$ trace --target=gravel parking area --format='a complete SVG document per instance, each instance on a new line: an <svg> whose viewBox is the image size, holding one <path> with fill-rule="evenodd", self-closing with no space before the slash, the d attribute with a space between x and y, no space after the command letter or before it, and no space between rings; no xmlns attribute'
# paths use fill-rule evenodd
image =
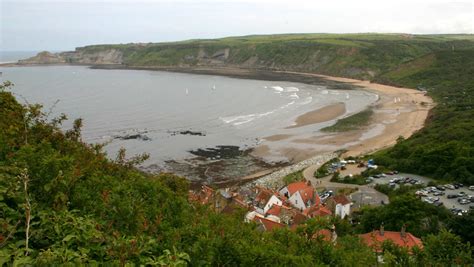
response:
<svg viewBox="0 0 474 267"><path fill-rule="evenodd" d="M445 188L444 191L437 189L433 190L421 190L426 192L426 196L422 196L421 199L430 203L435 199L439 198L437 202L442 203L443 206L449 209L457 209L452 213L459 214L469 211L471 205L474 210L474 203L468 203L462 204L457 201L463 198L470 199L474 199L474 191L469 190L468 186L464 186L457 189L451 189ZM374 178L370 185L381 184L388 184L395 179L405 178L407 177L418 180L422 184L424 189L428 188L427 184L431 181L433 181L433 179L417 175L401 173L394 175L386 175L382 177L378 178ZM459 197L453 198L448 198L447 195L456 195ZM441 192L445 195L435 195L436 192ZM465 197L460 197L461 192L464 192ZM399 187L399 183L395 183L395 188ZM405 183L406 186L411 183ZM434 206L437 203L433 203Z"/></svg>

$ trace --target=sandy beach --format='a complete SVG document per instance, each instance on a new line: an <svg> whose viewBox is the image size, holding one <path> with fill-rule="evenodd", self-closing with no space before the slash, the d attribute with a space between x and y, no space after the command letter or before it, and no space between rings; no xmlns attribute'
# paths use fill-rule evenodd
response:
<svg viewBox="0 0 474 267"><path fill-rule="evenodd" d="M423 127L429 111L434 106L431 98L418 90L384 85L360 80L307 73L281 72L287 74L303 75L320 79L347 84L376 94L380 97L371 107L374 112L368 125L362 129L335 133L310 133L306 136L294 136L278 134L264 139L271 141L281 140L282 145L273 151L264 143L262 148L258 147L254 151L253 155L259 158L264 158L277 153L294 163L298 162L319 154L341 150L345 150L344 156L358 156L376 151L394 145L400 136L407 138ZM304 114L297 119L296 125L301 126L307 124L324 121L320 114L323 110L328 112L326 119L334 116L341 107L328 106L320 110ZM311 118L311 114L315 117L317 113L318 118Z"/></svg>
<svg viewBox="0 0 474 267"><path fill-rule="evenodd" d="M308 112L298 117L295 121L295 125L287 127L287 129L295 128L304 126L312 124L324 122L332 120L342 115L346 112L345 103L336 103L313 111Z"/></svg>

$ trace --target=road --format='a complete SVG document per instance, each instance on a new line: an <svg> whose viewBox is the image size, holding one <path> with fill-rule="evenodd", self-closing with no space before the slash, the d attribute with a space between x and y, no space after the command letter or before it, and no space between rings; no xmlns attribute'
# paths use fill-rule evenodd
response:
<svg viewBox="0 0 474 267"><path fill-rule="evenodd" d="M311 181L313 187L318 188L325 188L329 190L337 191L338 189L349 188L357 189L357 191L353 193L349 196L354 204L353 208L354 207L359 208L364 205L378 206L384 204L388 204L389 200L388 196L376 190L370 185L359 185L339 183L330 182L331 176L328 176L323 178L317 179L314 177L314 173L319 166L317 165L313 165L303 170L303 175L305 179Z"/></svg>

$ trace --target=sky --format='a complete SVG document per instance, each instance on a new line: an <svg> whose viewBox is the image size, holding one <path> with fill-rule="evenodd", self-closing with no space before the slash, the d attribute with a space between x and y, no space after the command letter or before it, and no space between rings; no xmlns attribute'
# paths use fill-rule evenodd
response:
<svg viewBox="0 0 474 267"><path fill-rule="evenodd" d="M72 50L76 47L93 44L127 43L136 42L158 42L257 34L296 33L350 33L371 32L433 34L442 33L474 33L474 0L453 1L441 0L297 0L286 1L280 0L154 0L0 0L0 51L61 51Z"/></svg>

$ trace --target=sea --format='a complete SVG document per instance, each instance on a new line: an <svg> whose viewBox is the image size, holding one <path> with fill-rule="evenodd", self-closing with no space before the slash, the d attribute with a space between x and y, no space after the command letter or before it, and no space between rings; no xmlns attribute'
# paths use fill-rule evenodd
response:
<svg viewBox="0 0 474 267"><path fill-rule="evenodd" d="M195 182L212 183L217 180L234 179L262 169L282 159L253 159L248 153L254 147L264 143L264 137L281 133L289 126L293 125L296 118L305 113L334 103L345 102L347 115L363 110L376 101L377 95L359 90L333 90L324 85L312 85L290 82L241 79L219 76L140 70L114 70L92 69L86 66L34 66L0 67L1 79L13 82L15 86L11 90L20 102L27 103L41 103L50 119L65 113L69 119L62 125L65 130L70 129L74 119L83 118L82 139L89 143L104 143L108 156L113 160L120 148L125 148L129 157L143 153L149 154L150 158L139 167L150 172L175 172ZM293 128L292 134L316 132L323 127L336 121Z"/></svg>

